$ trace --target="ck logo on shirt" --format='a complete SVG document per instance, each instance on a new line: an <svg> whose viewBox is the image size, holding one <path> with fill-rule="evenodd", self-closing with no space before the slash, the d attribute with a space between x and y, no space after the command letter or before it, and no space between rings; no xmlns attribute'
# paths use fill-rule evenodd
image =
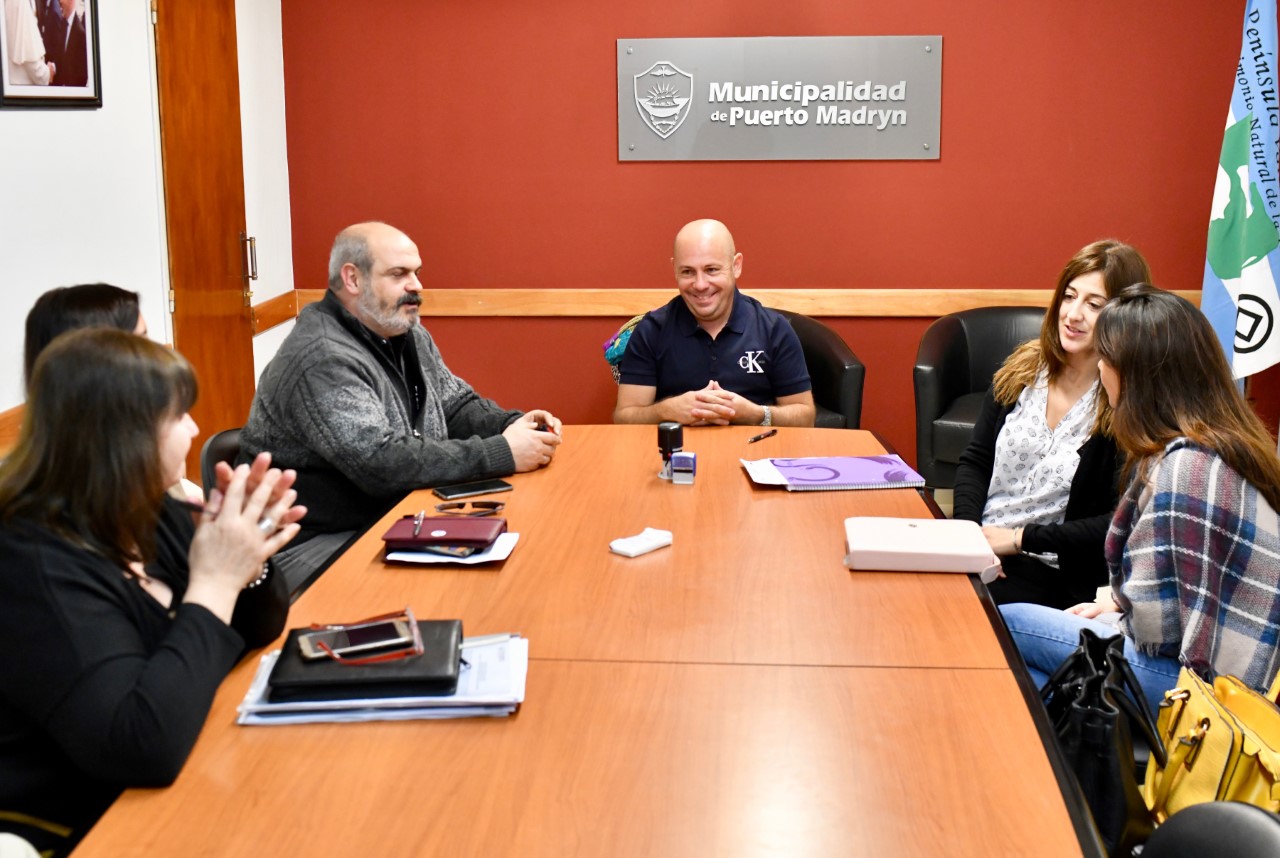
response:
<svg viewBox="0 0 1280 858"><path fill-rule="evenodd" d="M748 350L739 358L738 365L749 374L765 373L763 367L759 361L764 353L763 350L752 351Z"/></svg>

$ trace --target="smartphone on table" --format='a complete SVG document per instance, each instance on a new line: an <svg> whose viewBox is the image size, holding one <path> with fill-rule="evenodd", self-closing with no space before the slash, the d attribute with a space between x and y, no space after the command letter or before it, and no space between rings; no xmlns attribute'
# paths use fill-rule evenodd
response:
<svg viewBox="0 0 1280 858"><path fill-rule="evenodd" d="M444 500L452 500L480 495L511 491L514 487L509 483L500 479L489 479L480 481L442 486L432 489L433 494Z"/></svg>
<svg viewBox="0 0 1280 858"><path fill-rule="evenodd" d="M342 656L361 654L383 649L410 646L414 640L407 618L399 617L392 620L382 620L369 623L348 625L338 629L323 629L304 633L298 636L298 644L303 659L314 660L330 657L320 645L322 641L333 653Z"/></svg>

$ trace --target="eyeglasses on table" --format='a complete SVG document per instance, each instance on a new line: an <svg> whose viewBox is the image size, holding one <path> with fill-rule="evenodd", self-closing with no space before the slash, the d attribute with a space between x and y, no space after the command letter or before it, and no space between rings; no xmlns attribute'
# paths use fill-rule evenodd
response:
<svg viewBox="0 0 1280 858"><path fill-rule="evenodd" d="M495 515L505 509L505 502L495 501L453 501L437 504L434 508L436 512L451 515L458 515L472 517L481 517Z"/></svg>

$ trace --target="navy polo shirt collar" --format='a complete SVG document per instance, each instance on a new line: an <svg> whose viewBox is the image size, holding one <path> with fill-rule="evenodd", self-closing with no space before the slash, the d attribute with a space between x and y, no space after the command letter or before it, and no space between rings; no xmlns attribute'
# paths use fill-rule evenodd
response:
<svg viewBox="0 0 1280 858"><path fill-rule="evenodd" d="M735 287L730 316L722 330L727 330L737 334L745 333L750 309L747 301L741 299L740 291ZM689 309L682 296L678 295L679 299L676 303L676 317L675 322L679 333L684 336L692 336L701 329L696 318Z"/></svg>

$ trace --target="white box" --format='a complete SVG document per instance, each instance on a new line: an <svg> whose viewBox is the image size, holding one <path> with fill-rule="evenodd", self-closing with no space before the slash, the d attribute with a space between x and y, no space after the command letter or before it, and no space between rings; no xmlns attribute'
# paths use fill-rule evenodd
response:
<svg viewBox="0 0 1280 858"><path fill-rule="evenodd" d="M852 517L845 519L847 553L844 563L852 570L932 572L951 572L981 574L984 581L994 580L1000 565L979 525L970 521L942 519L916 519L881 517Z"/></svg>

